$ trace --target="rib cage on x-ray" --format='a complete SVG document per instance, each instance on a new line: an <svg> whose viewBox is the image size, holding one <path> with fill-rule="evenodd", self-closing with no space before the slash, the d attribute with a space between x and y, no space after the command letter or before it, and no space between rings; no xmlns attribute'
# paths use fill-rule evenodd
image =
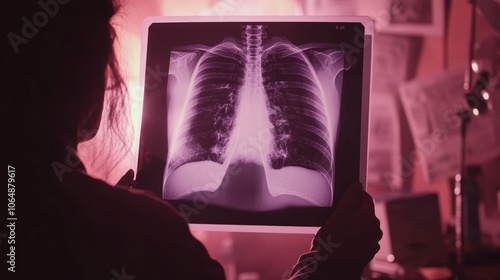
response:
<svg viewBox="0 0 500 280"><path fill-rule="evenodd" d="M333 198L334 168L334 152L340 103L342 78L341 71L348 68L344 63L344 54L336 45L325 43L314 43L298 46L281 37L266 38L266 25L244 25L241 40L227 38L215 46L191 45L171 50L168 91L169 101L169 150L165 169L163 197L167 199L181 199L203 191L215 204L255 211L269 210L293 206L330 206ZM227 195L217 198L223 188L236 188L243 184L245 165L261 167L262 172L254 172L252 176L264 177L253 181L252 185L245 187L260 189L253 197L244 198L255 202L246 204L236 203Z"/></svg>

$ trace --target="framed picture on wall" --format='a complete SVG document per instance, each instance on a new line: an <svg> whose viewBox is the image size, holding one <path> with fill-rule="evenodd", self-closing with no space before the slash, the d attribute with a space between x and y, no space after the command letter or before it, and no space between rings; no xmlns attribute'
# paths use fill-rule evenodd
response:
<svg viewBox="0 0 500 280"><path fill-rule="evenodd" d="M376 31L383 33L407 35L430 36L442 36L444 33L445 11L445 4L444 0L381 0L377 1L358 1L358 14L369 16L375 21Z"/></svg>

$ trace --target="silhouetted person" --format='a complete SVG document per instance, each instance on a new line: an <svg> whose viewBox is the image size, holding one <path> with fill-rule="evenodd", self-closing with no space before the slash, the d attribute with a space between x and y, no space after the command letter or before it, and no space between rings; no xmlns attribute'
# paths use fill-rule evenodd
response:
<svg viewBox="0 0 500 280"><path fill-rule="evenodd" d="M115 33L110 21L117 9L113 0L24 0L20 1L2 1L0 9L3 40L1 76L2 93L7 97L4 132L7 164L15 168L16 234L15 244L8 244L15 247L14 271L7 276L20 279L225 279L222 267L210 257L202 244L193 237L180 214L166 202L139 191L123 187L113 187L86 175L85 168L76 155L77 144L91 139L99 127L100 121L104 118L119 138L124 135L120 127L126 102L126 92L119 72L113 47ZM293 279L358 279L362 269L377 251L381 234L378 221L374 215L372 199L359 185L353 185L347 191L335 212L318 233L313 243L312 251L302 256L294 271ZM105 99L109 101L110 107L103 111ZM1 246L6 246L8 241L2 240Z"/></svg>

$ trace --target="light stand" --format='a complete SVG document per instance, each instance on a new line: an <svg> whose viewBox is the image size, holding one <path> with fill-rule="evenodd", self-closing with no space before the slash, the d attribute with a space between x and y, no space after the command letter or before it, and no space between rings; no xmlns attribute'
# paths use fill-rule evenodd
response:
<svg viewBox="0 0 500 280"><path fill-rule="evenodd" d="M454 190L455 200L455 236L456 260L459 270L465 262L465 238L464 234L465 230L464 219L464 211L463 202L466 197L466 192L464 192L464 183L466 175L465 161L466 153L466 138L467 126L471 118L470 111L464 110L457 113L461 119L461 128L460 173L455 176L455 186ZM472 65L474 53L475 39L476 11L476 7L477 5L476 0L470 0L472 8L471 11L471 26L469 48L468 62L465 73L464 85L464 89L467 97L469 91L473 72Z"/></svg>
<svg viewBox="0 0 500 280"><path fill-rule="evenodd" d="M486 71L480 72L477 81L473 87L471 87L473 73L479 69L473 69L476 23L476 14L477 0L470 0L472 8L471 21L471 27L468 62L464 82L465 96L468 104L472 111L466 110L460 111L458 114L461 120L461 130L460 135L461 139L460 160L460 173L455 176L455 185L454 189L455 201L455 234L456 262L460 271L465 262L465 256L467 241L465 237L466 228L465 221L464 205L469 201L467 196L469 191L466 188L467 177L466 162L466 143L467 127L471 119L472 115L476 116L485 113L489 110L488 105L489 94L487 88L490 74Z"/></svg>
<svg viewBox="0 0 500 280"><path fill-rule="evenodd" d="M465 110L458 113L458 114L461 119L461 147L460 154L461 152L460 163L460 173L455 176L455 185L454 189L455 201L455 234L456 262L459 267L463 265L465 261L465 238L464 234L465 230L464 221L464 196L467 194L464 190L464 181L466 174L466 166L465 162L466 148L466 136L467 126L471 119L470 112Z"/></svg>

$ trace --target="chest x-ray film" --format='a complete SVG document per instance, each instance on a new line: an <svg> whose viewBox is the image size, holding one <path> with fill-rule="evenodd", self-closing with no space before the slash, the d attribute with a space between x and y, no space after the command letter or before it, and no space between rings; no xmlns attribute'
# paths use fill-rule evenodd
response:
<svg viewBox="0 0 500 280"><path fill-rule="evenodd" d="M137 178L139 187L150 190L176 207L193 226L204 229L312 232L326 220L344 189L353 182L365 183L371 51L371 21L366 17L346 18L272 17L246 18L178 18L147 18L144 26L142 67L144 91L143 116Z"/></svg>

